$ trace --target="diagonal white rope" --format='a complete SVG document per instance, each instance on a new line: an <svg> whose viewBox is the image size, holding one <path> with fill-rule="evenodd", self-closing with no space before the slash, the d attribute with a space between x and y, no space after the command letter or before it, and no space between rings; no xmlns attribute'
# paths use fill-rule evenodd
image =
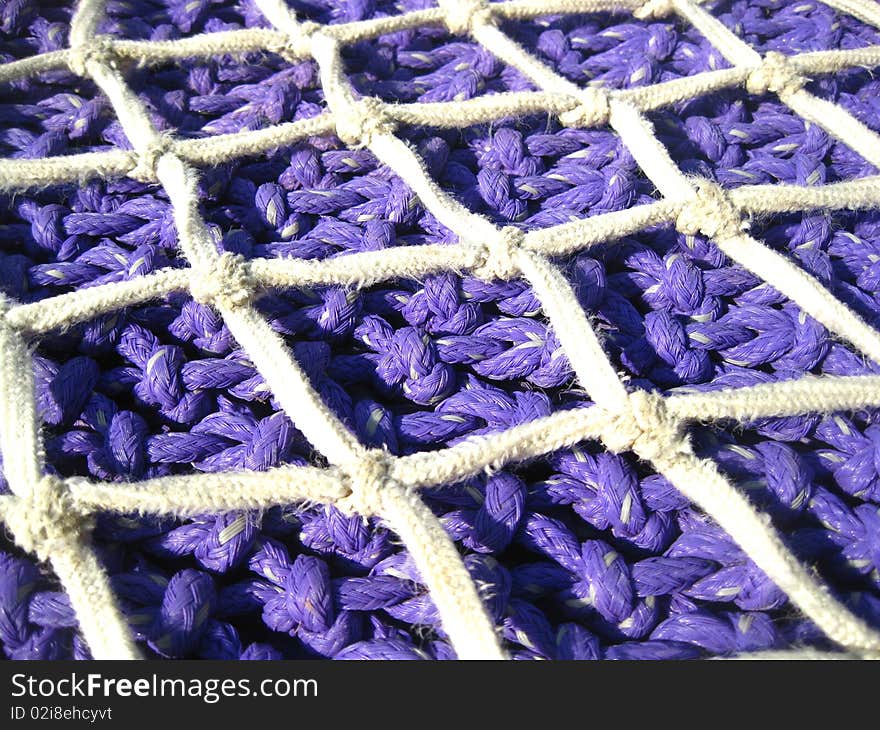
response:
<svg viewBox="0 0 880 730"><path fill-rule="evenodd" d="M91 527L87 514L69 499L66 487L58 478L43 474L43 451L40 437L31 357L26 343L7 323L0 321L0 450L5 478L14 497L9 497L3 511L3 519L18 543L44 560L49 560L58 578L64 586L95 658L136 659L139 655L115 600L106 574L89 546Z"/></svg>
<svg viewBox="0 0 880 730"><path fill-rule="evenodd" d="M662 401L637 392L622 400L608 394L604 370L609 362L603 354L598 362L589 351L579 350L584 359L577 371L582 384L601 404L610 399L617 417L610 420L615 426L600 433L603 441L613 451L631 450L653 463L681 492L715 518L763 571L831 638L849 649L864 652L880 652L880 635L833 598L827 588L796 560L766 519L723 478L712 463L693 456L679 422L669 416ZM679 228L693 228L710 236L730 256L772 283L835 333L846 337L876 360L880 359L880 333L874 331L807 274L770 249L739 232L743 221L720 187L706 183L696 193L685 175L677 168L638 109L627 103L582 92L498 30L481 4L450 0L439 0L461 13L464 6L470 8L467 22L458 21L459 26L546 91L580 97L584 103L581 116L592 122L606 117L648 177L668 199L691 201L676 221ZM671 5L685 17L710 18L703 23L714 35L709 39L730 54L740 40L715 30L718 21L689 0L671 0ZM547 291L535 287L540 300L546 302L549 292L571 299L567 306L554 307L546 313L556 329L570 324L564 317L579 307L569 288L558 284ZM733 60L745 66L761 59L747 46L750 56L743 51ZM837 108L836 122L843 116L852 119L842 108ZM590 328L581 337L594 338ZM568 344L560 332L564 347Z"/></svg>
<svg viewBox="0 0 880 730"><path fill-rule="evenodd" d="M161 182L171 200L181 248L191 268L162 270L137 279L64 294L33 304L0 303L0 449L12 495L0 497L0 515L21 545L50 561L69 593L84 636L96 657L137 656L104 574L87 544L90 514L105 510L181 516L302 502L324 502L387 520L415 557L459 657L503 657L497 635L452 541L415 492L591 439L601 439L612 451L632 450L649 461L726 530L807 616L845 649L864 656L880 653L880 636L847 611L788 551L770 524L718 472L713 463L693 456L682 430L685 422L709 418L737 420L880 406L880 377L818 377L709 392L675 391L666 396L626 391L562 273L546 258L578 250L662 223L710 236L727 255L772 284L820 322L876 360L880 360L880 335L788 260L742 232L743 214L814 209L880 208L880 176L822 186L749 186L726 192L706 181L689 181L676 167L641 113L715 90L744 84L750 92L773 92L796 112L822 126L879 167L880 137L843 110L802 90L803 76L880 63L880 47L762 58L693 0L616 1L522 0L485 4L476 0L442 0L438 8L334 26L299 23L281 0L257 2L274 27L200 35L170 43L115 40L94 33L105 9L103 0L84 0L71 20L71 48L0 65L0 82L66 67L92 78L107 96L134 148L38 160L0 160L0 189L14 191L95 177L127 176ZM526 278L532 285L580 380L597 405L560 413L435 452L396 458L363 447L320 399L282 341L250 304L261 287L325 284L363 285L446 270L471 272L484 278ZM281 467L260 474L238 472L171 477L124 485L95 484L79 478L64 480L45 475L25 338L172 292L185 290L217 309L305 437L334 465L327 468ZM411 187L430 211L461 238L459 244L361 253L327 261L245 260L217 251L199 214L194 165L210 165L279 148L309 136L334 132L347 143L366 146ZM655 203L527 233L497 226L466 209L432 181L420 159L393 131L398 122L461 128L511 114L551 113L572 126L612 125L665 198ZM182 141L159 134L111 60L129 57L149 66L178 59L259 50L316 59L329 111L316 117L259 130ZM596 11L627 11L646 18L674 12L694 24L734 66L643 88L608 92L575 86L534 58L496 27L496 19ZM346 43L424 24L445 24L453 33L467 33L534 81L540 91L496 95L464 102L392 105L356 96L343 70L339 48ZM860 0L828 0L829 5L880 27L876 4Z"/></svg>
<svg viewBox="0 0 880 730"><path fill-rule="evenodd" d="M405 542L430 591L446 631L460 659L505 658L493 624L455 546L437 519L414 492L389 479L383 459L355 452L337 458L325 452L331 462L344 465L355 461L351 467L354 505L360 512L372 511L382 515ZM448 224L465 219L476 234L491 234L494 228L489 222L469 212L448 196L429 178L423 164L405 143L385 131L382 120L375 118L355 100L342 68L339 40L316 32L310 37L312 54L318 64L326 100L335 117L339 137L348 137L353 144L365 143L381 161L392 165L404 181L408 183L441 223ZM301 27L281 0L256 0L256 4L273 24L300 43Z"/></svg>
<svg viewBox="0 0 880 730"><path fill-rule="evenodd" d="M827 0L823 3L842 12L843 12L878 28L880 28L880 5L873 0Z"/></svg>
<svg viewBox="0 0 880 730"><path fill-rule="evenodd" d="M771 52L762 59L760 55L721 22L692 0L669 0L669 8L692 24L735 66L756 68L747 81L747 89L754 93L774 92L783 103L804 118L820 127L833 137L844 142L875 167L880 169L880 136L855 118L841 106L822 100L802 88L806 80L783 54ZM856 1L852 5L867 7L868 3Z"/></svg>

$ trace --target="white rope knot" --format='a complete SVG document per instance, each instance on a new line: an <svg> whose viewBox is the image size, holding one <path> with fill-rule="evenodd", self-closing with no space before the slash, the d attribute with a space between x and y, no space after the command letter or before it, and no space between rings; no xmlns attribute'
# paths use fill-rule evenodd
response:
<svg viewBox="0 0 880 730"><path fill-rule="evenodd" d="M368 97L359 100L336 116L336 134L343 143L353 147L363 145L368 145L375 135L393 134L397 124L386 114L384 102L376 98Z"/></svg>
<svg viewBox="0 0 880 730"><path fill-rule="evenodd" d="M577 96L572 98L573 108L558 115L559 119L565 127L582 128L587 128L607 126L610 116L609 96L604 90L594 87L587 87Z"/></svg>
<svg viewBox="0 0 880 730"><path fill-rule="evenodd" d="M305 21L296 24L295 29L289 33L284 49L293 59L303 59L311 56L313 35L322 27L318 23L311 21Z"/></svg>
<svg viewBox="0 0 880 730"><path fill-rule="evenodd" d="M784 55L775 51L770 51L765 55L761 64L750 73L746 81L746 87L749 93L760 95L770 92L782 96L792 93L800 89L806 83L807 79L796 72L792 65Z"/></svg>
<svg viewBox="0 0 880 730"><path fill-rule="evenodd" d="M454 35L468 35L478 26L493 23L492 9L485 0L439 0L438 5L444 13L444 21L450 33Z"/></svg>
<svg viewBox="0 0 880 730"><path fill-rule="evenodd" d="M694 235L698 233L717 240L730 238L742 232L743 221L739 211L721 186L707 179L701 179L696 182L695 196L685 202L676 219L676 229L686 235Z"/></svg>
<svg viewBox="0 0 880 730"><path fill-rule="evenodd" d="M82 539L90 532L93 522L91 516L79 509L63 481L54 475L45 475L29 495L15 498L5 517L7 525L14 535L17 543L26 551L37 555L40 560L47 560L72 541Z"/></svg>
<svg viewBox="0 0 880 730"><path fill-rule="evenodd" d="M201 269L192 268L189 291L197 302L222 308L231 308L245 305L253 298L257 284L250 274L248 263L241 255L225 252Z"/></svg>
<svg viewBox="0 0 880 730"><path fill-rule="evenodd" d="M154 182L158 179L157 170L160 158L172 151L173 139L171 135L161 134L144 148L137 152L137 163L134 169L129 173L131 177L141 182L148 183Z"/></svg>
<svg viewBox="0 0 880 730"><path fill-rule="evenodd" d="M105 65L115 65L115 57L113 43L111 39L105 36L96 36L87 44L68 48L67 64L71 71L78 76L87 78L90 74L87 65L93 61Z"/></svg>
<svg viewBox="0 0 880 730"><path fill-rule="evenodd" d="M486 281L499 280L507 281L516 278L520 273L520 269L516 259L517 252L523 244L525 236L523 231L513 226L506 226L498 231L496 235L481 245L482 262L472 271L476 276Z"/></svg>
<svg viewBox="0 0 880 730"><path fill-rule="evenodd" d="M609 413L607 423L603 429L601 438L607 448L616 453L630 451L634 452L644 459L651 461L662 454L668 455L683 446L682 432L680 424L668 414L663 395L639 389L630 393L628 397L628 408L615 413Z"/></svg>
<svg viewBox="0 0 880 730"><path fill-rule="evenodd" d="M641 20L649 20L665 18L674 13L676 9L675 0L649 0L633 11L634 17Z"/></svg>
<svg viewBox="0 0 880 730"><path fill-rule="evenodd" d="M388 480L389 465L387 453L380 449L369 449L363 456L344 468L349 483L350 495L336 504L345 512L366 517L379 514L382 508L382 492Z"/></svg>

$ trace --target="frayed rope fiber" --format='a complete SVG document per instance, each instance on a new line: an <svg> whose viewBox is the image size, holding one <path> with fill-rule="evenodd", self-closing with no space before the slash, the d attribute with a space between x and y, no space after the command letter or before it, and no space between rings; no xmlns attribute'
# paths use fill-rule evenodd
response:
<svg viewBox="0 0 880 730"><path fill-rule="evenodd" d="M511 0L346 0L286 5L283 0L40 3L0 1L0 184L4 220L0 230L0 516L8 536L0 558L0 643L9 658L661 659L740 656L880 658L880 87L868 70L880 64L880 6L873 1Z"/></svg>

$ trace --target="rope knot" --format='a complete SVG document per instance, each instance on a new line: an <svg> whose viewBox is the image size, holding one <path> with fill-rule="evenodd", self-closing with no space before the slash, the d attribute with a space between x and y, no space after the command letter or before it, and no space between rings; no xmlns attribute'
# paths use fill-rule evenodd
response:
<svg viewBox="0 0 880 730"><path fill-rule="evenodd" d="M588 128L606 126L610 117L609 95L603 90L595 87L587 87L577 96L572 98L575 105L571 109L560 114L559 119L565 127L582 128Z"/></svg>
<svg viewBox="0 0 880 730"><path fill-rule="evenodd" d="M212 260L204 270L192 269L190 288L193 297L198 303L230 308L247 304L253 297L256 287L256 283L251 276L247 262L241 255L225 252L218 257Z"/></svg>
<svg viewBox="0 0 880 730"><path fill-rule="evenodd" d="M389 465L387 453L381 449L370 449L360 458L356 460L345 468L349 483L351 492L349 496L337 503L342 510L349 513L355 513L365 517L381 513L382 490L388 480Z"/></svg>
<svg viewBox="0 0 880 730"><path fill-rule="evenodd" d="M770 92L782 96L792 93L800 89L806 82L806 78L797 73L786 57L779 52L771 51L765 55L761 64L750 73L746 81L746 88L751 94L761 95Z"/></svg>
<svg viewBox="0 0 880 730"><path fill-rule="evenodd" d="M469 35L475 27L493 22L493 15L489 3L484 0L439 0L439 6L444 13L444 21L450 33L454 35Z"/></svg>
<svg viewBox="0 0 880 730"><path fill-rule="evenodd" d="M376 135L393 133L396 125L385 112L385 105L380 99L368 97L356 101L348 110L344 110L337 115L336 128L336 134L343 143L350 146L366 145Z"/></svg>
<svg viewBox="0 0 880 730"><path fill-rule="evenodd" d="M157 169L160 159L166 154L170 152L173 144L172 135L162 134L155 139L148 143L145 148L137 152L137 164L130 174L138 181L146 183L156 182L157 178Z"/></svg>
<svg viewBox="0 0 880 730"><path fill-rule="evenodd" d="M676 9L675 0L648 0L638 8L633 11L634 17L640 20L651 20L664 18L674 13Z"/></svg>
<svg viewBox="0 0 880 730"><path fill-rule="evenodd" d="M676 219L676 227L679 232L689 235L700 233L715 240L733 237L741 232L743 223L738 210L721 186L707 179L700 179L696 184L695 196L685 202Z"/></svg>
<svg viewBox="0 0 880 730"><path fill-rule="evenodd" d="M513 226L506 226L498 231L496 235L482 246L483 260L474 270L474 274L485 281L498 280L508 281L517 277L520 272L516 259L517 250L523 245L525 235L523 231Z"/></svg>
<svg viewBox="0 0 880 730"><path fill-rule="evenodd" d="M311 56L312 44L313 35L322 27L318 23L311 21L304 21L296 24L295 28L289 33L285 49L294 59L303 59Z"/></svg>
<svg viewBox="0 0 880 730"><path fill-rule="evenodd" d="M54 475L45 475L29 495L14 499L13 505L6 513L5 519L17 542L24 550L37 555L40 560L47 560L68 542L83 538L92 528L92 518L79 509L63 481Z"/></svg>
<svg viewBox="0 0 880 730"><path fill-rule="evenodd" d="M95 36L88 44L68 48L67 64L71 71L78 76L85 77L90 76L87 65L93 61L106 65L114 65L115 58L112 40L105 36Z"/></svg>
<svg viewBox="0 0 880 730"><path fill-rule="evenodd" d="M608 449L616 453L632 451L647 460L654 460L657 456L675 450L675 445L681 441L681 431L679 423L668 414L663 396L659 394L643 390L635 390L628 395L628 408L616 413L609 414L608 422L602 434L602 440Z"/></svg>

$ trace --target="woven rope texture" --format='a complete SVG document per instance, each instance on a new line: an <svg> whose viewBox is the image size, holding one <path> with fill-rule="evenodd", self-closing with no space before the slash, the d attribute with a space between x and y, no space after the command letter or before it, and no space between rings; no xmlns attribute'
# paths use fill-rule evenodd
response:
<svg viewBox="0 0 880 730"><path fill-rule="evenodd" d="M1 4L4 47L0 180L5 210L0 239L0 442L4 480L0 514L13 543L0 557L0 641L10 657L437 658L678 658L743 655L880 657L880 298L880 87L865 69L880 65L880 6L869 0L701 3L696 0L547 0L331 3L81 2L74 8L20 0ZM41 573L25 551L52 568Z"/></svg>

